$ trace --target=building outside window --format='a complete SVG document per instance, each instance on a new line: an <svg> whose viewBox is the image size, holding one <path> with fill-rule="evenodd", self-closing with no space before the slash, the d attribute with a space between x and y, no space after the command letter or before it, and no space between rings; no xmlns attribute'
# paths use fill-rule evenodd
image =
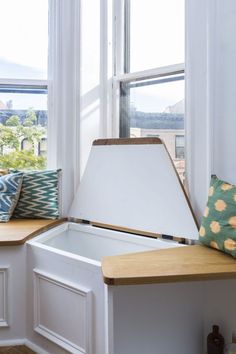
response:
<svg viewBox="0 0 236 354"><path fill-rule="evenodd" d="M42 138L38 144L38 154L41 156L46 156L47 152L47 140L46 138Z"/></svg>
<svg viewBox="0 0 236 354"><path fill-rule="evenodd" d="M176 167L182 181L184 181L185 170L184 141L185 132L184 127L184 98L185 94L184 83L184 0L168 0L164 1L150 0L125 0L117 16L123 17L123 21L116 21L117 25L123 27L123 31L116 30L116 44L122 53L116 57L115 88L118 92L119 101L118 105L119 117L119 137L144 137L157 136L164 141Z"/></svg>
<svg viewBox="0 0 236 354"><path fill-rule="evenodd" d="M33 145L31 141L27 138L24 138L21 142L21 150L27 151L26 150L32 151L31 150L33 149Z"/></svg>
<svg viewBox="0 0 236 354"><path fill-rule="evenodd" d="M184 159L184 135L179 135L181 136L176 136L175 139L175 153L176 159Z"/></svg>
<svg viewBox="0 0 236 354"><path fill-rule="evenodd" d="M46 153L39 154L38 143L47 137L47 95L48 89L47 72L48 50L48 0L0 0L1 15L0 30L2 34L1 39L0 62L0 168L42 169L46 167Z"/></svg>

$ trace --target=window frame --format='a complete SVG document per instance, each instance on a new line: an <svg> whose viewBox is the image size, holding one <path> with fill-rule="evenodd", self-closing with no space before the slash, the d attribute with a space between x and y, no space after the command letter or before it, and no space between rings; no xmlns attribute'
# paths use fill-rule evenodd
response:
<svg viewBox="0 0 236 354"><path fill-rule="evenodd" d="M134 81L142 80L159 78L164 77L181 74L185 74L184 64L175 64L167 66L138 72L126 74L117 75L113 77L113 110L112 108L113 114L113 132L114 136L120 136L120 96L121 98L120 91L120 87L122 83L126 83Z"/></svg>
<svg viewBox="0 0 236 354"><path fill-rule="evenodd" d="M130 49L129 36L129 22L130 0L120 0L118 1L114 0L113 5L113 64L112 93L112 106L113 136L120 137L120 89L121 83L148 79L152 79L181 74L185 75L185 63L178 63L135 72L127 72L129 68L128 63L128 58Z"/></svg>

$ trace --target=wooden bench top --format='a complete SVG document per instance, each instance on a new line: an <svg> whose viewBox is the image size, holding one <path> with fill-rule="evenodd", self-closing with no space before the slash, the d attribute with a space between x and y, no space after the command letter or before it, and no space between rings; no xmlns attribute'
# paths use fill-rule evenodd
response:
<svg viewBox="0 0 236 354"><path fill-rule="evenodd" d="M158 250L119 256L105 257L102 262L102 267L104 282L109 285L127 285L159 283L186 281L223 279L232 278L236 278L236 259L219 251L215 250L199 245L182 247Z"/></svg>
<svg viewBox="0 0 236 354"><path fill-rule="evenodd" d="M15 219L5 223L0 223L0 246L11 246L24 244L26 241L42 232L46 231L55 226L63 222L65 220L57 220L35 219Z"/></svg>

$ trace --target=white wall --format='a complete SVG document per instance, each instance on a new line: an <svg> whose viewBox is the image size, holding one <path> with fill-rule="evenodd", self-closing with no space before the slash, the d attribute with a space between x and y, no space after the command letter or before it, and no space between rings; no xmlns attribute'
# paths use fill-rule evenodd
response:
<svg viewBox="0 0 236 354"><path fill-rule="evenodd" d="M213 171L221 178L228 180L232 183L236 184L236 158L235 154L236 150L236 67L236 43L235 39L236 31L236 0L231 0L223 1L217 0L215 7L215 24L214 29L215 35L214 56L214 66L215 70L213 74L212 81L214 80L215 90L214 110L213 151Z"/></svg>
<svg viewBox="0 0 236 354"><path fill-rule="evenodd" d="M236 146L235 134L236 130L236 122L234 109L236 100L236 87L235 83L236 69L236 43L235 39L236 25L236 0L186 0L187 28L186 49L186 89L187 139L188 153L187 158L188 178L192 204L199 218L203 211L207 198L207 191L211 174L217 174L219 178L224 179L232 183L236 183L236 160L235 156Z"/></svg>

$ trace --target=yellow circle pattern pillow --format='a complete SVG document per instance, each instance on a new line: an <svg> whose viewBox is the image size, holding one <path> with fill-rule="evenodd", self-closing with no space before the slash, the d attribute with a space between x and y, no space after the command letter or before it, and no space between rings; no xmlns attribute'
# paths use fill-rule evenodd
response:
<svg viewBox="0 0 236 354"><path fill-rule="evenodd" d="M200 240L203 244L224 252L231 254L232 256L236 258L236 186L218 179L214 174L211 179L208 198L208 202L202 219L202 223L199 232Z"/></svg>

